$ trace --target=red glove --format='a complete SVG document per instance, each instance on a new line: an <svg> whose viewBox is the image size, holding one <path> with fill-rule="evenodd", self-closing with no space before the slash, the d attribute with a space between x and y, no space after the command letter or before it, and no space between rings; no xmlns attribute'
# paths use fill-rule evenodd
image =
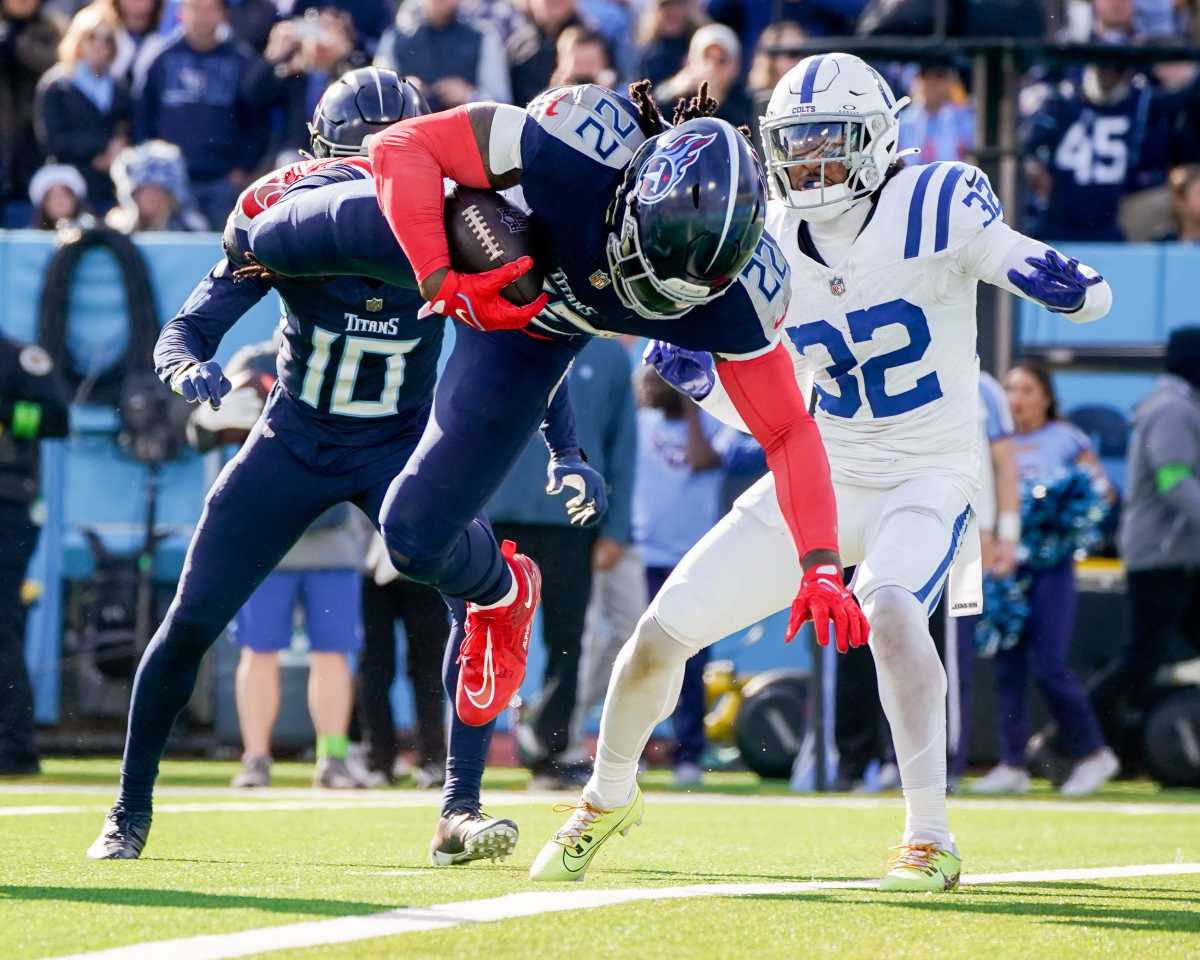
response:
<svg viewBox="0 0 1200 960"><path fill-rule="evenodd" d="M847 653L850 647L858 647L868 643L870 630L869 624L852 594L843 583L840 568L831 564L819 564L806 571L798 594L792 606L785 642L790 642L806 621L812 618L818 643L823 647L829 644L829 624L832 619L837 649L840 653Z"/></svg>
<svg viewBox="0 0 1200 960"><path fill-rule="evenodd" d="M516 306L502 297L500 291L533 267L532 257L521 257L513 262L483 273L467 274L448 270L430 306L434 312L455 317L473 328L483 331L518 329L525 327L548 303L548 295L543 293L527 306Z"/></svg>

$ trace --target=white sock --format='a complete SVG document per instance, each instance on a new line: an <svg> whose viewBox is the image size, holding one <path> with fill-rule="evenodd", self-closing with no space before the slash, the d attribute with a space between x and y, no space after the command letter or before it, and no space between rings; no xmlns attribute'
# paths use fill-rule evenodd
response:
<svg viewBox="0 0 1200 960"><path fill-rule="evenodd" d="M881 703L891 728L906 807L904 842L934 843L948 847L952 844L946 808L946 675L931 638L923 606L908 592L897 587L882 587L869 596L863 607L872 628L870 645L875 659Z"/></svg>
<svg viewBox="0 0 1200 960"><path fill-rule="evenodd" d="M511 579L510 587L503 597L499 600L491 604L471 604L478 610L488 610L508 606L515 602L517 598L518 586L515 574Z"/></svg>
<svg viewBox="0 0 1200 960"><path fill-rule="evenodd" d="M593 774L583 792L583 799L596 808L607 810L623 806L631 800L635 790L639 759L654 728L671 714L678 700L687 660L694 652L666 634L650 615L639 624L633 636L622 648L615 661L604 706Z"/></svg>

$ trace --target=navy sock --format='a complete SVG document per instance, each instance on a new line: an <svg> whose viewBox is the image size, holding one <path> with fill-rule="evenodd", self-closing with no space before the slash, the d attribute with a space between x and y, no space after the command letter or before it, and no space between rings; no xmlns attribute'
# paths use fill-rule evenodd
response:
<svg viewBox="0 0 1200 960"><path fill-rule="evenodd" d="M220 633L220 625L179 623L170 612L148 646L140 662L133 685L127 735L121 771L121 782L118 804L132 812L150 812L158 769L172 726L194 691L198 670L204 655Z"/></svg>
<svg viewBox="0 0 1200 960"><path fill-rule="evenodd" d="M495 726L495 721L480 728L466 725L458 718L454 705L459 670L457 659L459 648L464 635L465 601L448 599L452 617L451 631L443 667L444 686L451 705L451 716L447 747L446 778L443 790L442 815L448 815L452 810L478 809L480 802L481 783Z"/></svg>

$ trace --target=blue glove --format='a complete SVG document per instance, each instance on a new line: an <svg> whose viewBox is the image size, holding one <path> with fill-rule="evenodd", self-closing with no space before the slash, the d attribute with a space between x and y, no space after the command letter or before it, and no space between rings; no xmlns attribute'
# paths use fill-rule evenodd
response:
<svg viewBox="0 0 1200 960"><path fill-rule="evenodd" d="M565 504L571 526L588 527L597 523L607 510L606 484L602 475L585 462L581 455L575 454L551 459L548 467L546 493L554 496L567 487L577 491L575 496L567 500Z"/></svg>
<svg viewBox="0 0 1200 960"><path fill-rule="evenodd" d="M178 369L172 374L170 382L171 389L182 396L189 403L197 403L209 402L214 410L220 408L220 399L231 391L231 383L224 375L219 364L215 360L206 362L186 364Z"/></svg>
<svg viewBox="0 0 1200 960"><path fill-rule="evenodd" d="M1042 303L1052 312L1067 313L1075 312L1083 305L1088 287L1101 282L1102 276L1085 277L1078 267L1078 259L1065 260L1054 249L1047 249L1043 258L1026 258L1026 263L1033 268L1033 272L1027 275L1011 268L1007 274L1009 281L1026 295Z"/></svg>
<svg viewBox="0 0 1200 960"><path fill-rule="evenodd" d="M655 340L649 343L643 355L643 363L654 367L663 379L675 389L696 400L702 400L711 392L716 380L715 365L711 353L688 350L663 341Z"/></svg>

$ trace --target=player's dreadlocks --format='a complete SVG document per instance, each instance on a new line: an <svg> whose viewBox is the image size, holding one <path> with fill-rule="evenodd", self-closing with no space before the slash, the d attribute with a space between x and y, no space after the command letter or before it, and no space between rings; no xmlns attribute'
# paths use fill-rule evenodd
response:
<svg viewBox="0 0 1200 960"><path fill-rule="evenodd" d="M651 92L652 84L647 78L630 84L628 90L637 112L639 126L647 138L663 133L668 128L668 124L653 99ZM719 108L719 102L708 95L708 82L700 82L696 95L689 98L680 98L675 105L671 126L677 126L689 120L714 116ZM751 131L746 125L739 125L737 129L747 138L751 140Z"/></svg>
<svg viewBox="0 0 1200 960"><path fill-rule="evenodd" d="M639 127L647 138L653 137L665 131L667 127L665 120L654 101L651 94L652 85L650 80L643 79L629 84L628 91L636 110Z"/></svg>

